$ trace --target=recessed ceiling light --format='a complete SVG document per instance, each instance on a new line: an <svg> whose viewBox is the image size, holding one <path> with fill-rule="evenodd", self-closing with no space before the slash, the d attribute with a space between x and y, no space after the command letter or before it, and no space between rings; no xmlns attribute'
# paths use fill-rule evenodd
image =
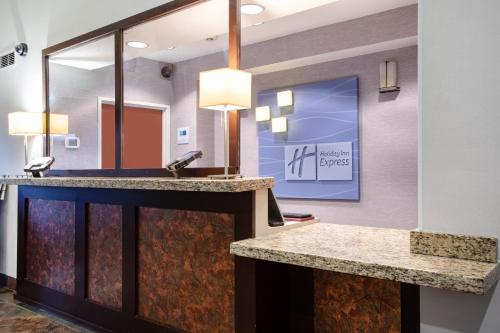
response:
<svg viewBox="0 0 500 333"><path fill-rule="evenodd" d="M143 48L147 48L149 45L146 43L138 41L130 41L126 44L130 47L142 49Z"/></svg>
<svg viewBox="0 0 500 333"><path fill-rule="evenodd" d="M241 13L247 15L256 15L261 13L266 9L262 6L257 4L244 4L242 5L241 6Z"/></svg>
<svg viewBox="0 0 500 333"><path fill-rule="evenodd" d="M166 49L171 50L172 50L176 48L175 46L171 46Z"/></svg>
<svg viewBox="0 0 500 333"><path fill-rule="evenodd" d="M252 25L254 26L259 26L264 24L264 22L258 22L254 24Z"/></svg>

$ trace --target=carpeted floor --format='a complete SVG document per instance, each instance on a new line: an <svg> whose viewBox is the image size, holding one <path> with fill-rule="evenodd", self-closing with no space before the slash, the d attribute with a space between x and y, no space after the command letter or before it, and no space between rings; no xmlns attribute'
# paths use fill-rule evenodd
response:
<svg viewBox="0 0 500 333"><path fill-rule="evenodd" d="M5 288L0 288L0 333L11 333L15 332L32 333L91 333L92 331L80 327L45 311L20 303L14 300L12 291Z"/></svg>

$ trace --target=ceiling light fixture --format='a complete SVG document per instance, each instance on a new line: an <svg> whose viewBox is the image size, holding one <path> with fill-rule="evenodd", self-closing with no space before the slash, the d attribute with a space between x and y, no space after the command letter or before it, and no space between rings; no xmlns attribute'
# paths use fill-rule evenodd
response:
<svg viewBox="0 0 500 333"><path fill-rule="evenodd" d="M264 24L264 22L260 21L262 22L258 22L254 24L252 25L254 26L259 26Z"/></svg>
<svg viewBox="0 0 500 333"><path fill-rule="evenodd" d="M261 13L266 9L262 6L257 4L244 4L242 5L241 6L241 13L247 15L256 15Z"/></svg>
<svg viewBox="0 0 500 333"><path fill-rule="evenodd" d="M171 46L166 49L171 50L172 50L176 48L175 46Z"/></svg>
<svg viewBox="0 0 500 333"><path fill-rule="evenodd" d="M143 48L147 48L149 45L147 43L138 41L131 41L127 42L127 44L129 47L143 49Z"/></svg>

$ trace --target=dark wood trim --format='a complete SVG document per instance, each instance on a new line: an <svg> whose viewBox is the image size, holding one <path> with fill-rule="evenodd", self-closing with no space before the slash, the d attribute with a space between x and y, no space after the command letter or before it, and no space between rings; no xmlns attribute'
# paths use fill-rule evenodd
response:
<svg viewBox="0 0 500 333"><path fill-rule="evenodd" d="M400 292L401 302L400 300L401 308L401 333L420 333L420 288L418 285L414 285L403 283L401 283Z"/></svg>
<svg viewBox="0 0 500 333"><path fill-rule="evenodd" d="M243 333L255 333L257 319L256 314L256 281L255 260L238 256L234 256L235 264L235 331ZM235 219L234 240L236 241L254 237L254 228L253 223L255 216L252 208L249 212L246 208L245 211L235 215ZM243 208L253 207L253 193L242 198L245 202Z"/></svg>
<svg viewBox="0 0 500 333"><path fill-rule="evenodd" d="M176 0L132 16L82 35L49 47L43 50L45 106L47 134L45 140L45 156L50 156L51 152L50 141L50 91L49 56L56 54L67 49L91 42L108 35L114 34L115 40L115 98L116 102L115 107L115 146L115 172L110 174L109 170L56 170L49 175L56 176L118 176L132 174L138 177L145 176L152 174L159 177L171 177L169 172L158 172L154 170L146 170L122 171L121 166L123 158L122 153L122 114L124 97L123 86L123 34L124 30L173 13L201 3L208 0ZM232 68L239 68L241 48L240 43L241 35L240 12L240 0L229 0L229 55L228 66ZM236 112L230 112L230 164L233 169L233 173L238 173L240 166L240 115ZM196 168L198 171L186 171L187 175L205 176L224 172L222 168Z"/></svg>
<svg viewBox="0 0 500 333"><path fill-rule="evenodd" d="M57 177L174 177L173 174L165 169L95 169L89 170L51 170L45 173L46 176ZM222 174L225 170L220 167L216 167L212 168L188 168L184 169L179 173L180 177L204 177L211 175ZM229 173L237 173L240 168L233 167L229 167Z"/></svg>
<svg viewBox="0 0 500 333"><path fill-rule="evenodd" d="M235 69L240 69L241 38L241 0L229 0L229 48L228 67Z"/></svg>
<svg viewBox="0 0 500 333"><path fill-rule="evenodd" d="M19 281L23 280L26 276L26 245L27 231L26 229L28 213L28 203L26 199L24 194L23 187L19 185L18 190L18 225L17 258L17 272L16 276Z"/></svg>
<svg viewBox="0 0 500 333"><path fill-rule="evenodd" d="M136 262L137 250L137 208L133 205L122 206L122 236L123 262L122 279L123 283L122 292L122 303L123 313L130 318L134 318L137 314L137 283L136 278L137 266Z"/></svg>
<svg viewBox="0 0 500 333"><path fill-rule="evenodd" d="M16 288L17 282L16 278L12 277L2 273L0 273L0 286L5 287L10 290L15 290Z"/></svg>
<svg viewBox="0 0 500 333"><path fill-rule="evenodd" d="M298 333L310 333L314 332L314 269L310 268L260 260L255 260L256 268L256 283L257 287L256 291L257 299L256 305L257 313L257 332Z"/></svg>
<svg viewBox="0 0 500 333"><path fill-rule="evenodd" d="M229 161L230 169L234 168L234 172L230 170L230 172L235 174L239 174L240 170L240 113L237 111L230 111L229 114Z"/></svg>
<svg viewBox="0 0 500 333"><path fill-rule="evenodd" d="M123 37L124 33L123 29L119 29L114 32L115 54L115 129L115 170L119 170L122 166L123 144L123 137L122 133L123 123L124 95L124 84L123 45L124 39Z"/></svg>
<svg viewBox="0 0 500 333"><path fill-rule="evenodd" d="M46 128L45 140L44 155L49 157L51 153L50 136L50 103L49 80L49 56L43 55L42 63L43 79L43 89L45 117L44 122L45 120L45 130Z"/></svg>
<svg viewBox="0 0 500 333"><path fill-rule="evenodd" d="M82 300L86 299L87 293L87 283L86 279L87 271L87 246L86 242L87 238L87 208L85 203L81 202L76 202L75 207L75 297L76 297Z"/></svg>
<svg viewBox="0 0 500 333"><path fill-rule="evenodd" d="M229 48L228 67L235 69L240 69L241 49L241 0L229 0ZM239 173L240 161L240 115L238 111L233 111L229 113L229 165L237 167L236 173Z"/></svg>
<svg viewBox="0 0 500 333"><path fill-rule="evenodd" d="M69 48L92 41L120 29L127 29L132 27L173 13L186 8L203 2L208 0L176 0L153 8L129 17L108 25L89 32L63 42L53 45L41 51L45 55L52 55Z"/></svg>

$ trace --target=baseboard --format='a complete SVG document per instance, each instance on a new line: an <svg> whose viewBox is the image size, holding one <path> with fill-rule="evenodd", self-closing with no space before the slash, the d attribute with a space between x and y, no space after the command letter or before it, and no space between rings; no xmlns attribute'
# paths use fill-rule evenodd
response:
<svg viewBox="0 0 500 333"><path fill-rule="evenodd" d="M0 273L0 286L5 287L6 287L11 290L15 290L16 288L17 281L16 278L14 278L2 273Z"/></svg>

